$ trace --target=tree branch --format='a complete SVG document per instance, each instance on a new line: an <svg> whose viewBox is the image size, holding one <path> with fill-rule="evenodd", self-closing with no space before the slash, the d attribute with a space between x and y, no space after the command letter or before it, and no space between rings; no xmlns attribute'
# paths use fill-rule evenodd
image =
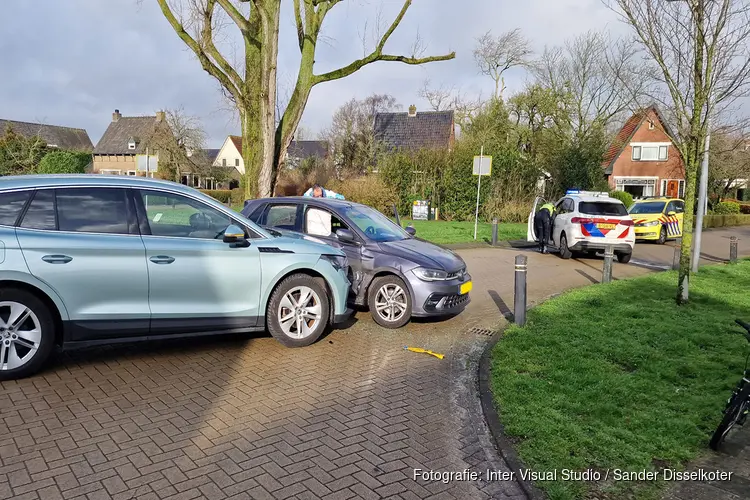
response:
<svg viewBox="0 0 750 500"><path fill-rule="evenodd" d="M228 62L219 51L215 45L213 39L213 13L217 0L208 0L203 15L203 26L201 29L201 40L207 53L216 63L219 67L232 81L237 88L242 88L242 79L236 71Z"/></svg>
<svg viewBox="0 0 750 500"><path fill-rule="evenodd" d="M219 4L226 12L239 28L242 33L246 32L249 28L249 22L237 8L232 4L230 0L216 0Z"/></svg>
<svg viewBox="0 0 750 500"><path fill-rule="evenodd" d="M305 31L302 18L300 0L294 0L294 9L295 19L297 30L298 44L300 49L302 51L304 42Z"/></svg>

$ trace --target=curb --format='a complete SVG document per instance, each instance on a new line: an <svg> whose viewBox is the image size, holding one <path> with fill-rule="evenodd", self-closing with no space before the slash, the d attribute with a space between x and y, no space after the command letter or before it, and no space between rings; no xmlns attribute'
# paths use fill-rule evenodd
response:
<svg viewBox="0 0 750 500"><path fill-rule="evenodd" d="M537 248L539 244L527 242L526 240L507 240L503 241L498 241L497 245L493 245L488 242L472 242L464 243L442 244L435 244L448 249L455 250L468 249L485 248L508 249L518 249Z"/></svg>
<svg viewBox="0 0 750 500"><path fill-rule="evenodd" d="M490 383L491 352L495 346L502 338L504 329L492 335L480 358L479 369L479 392L481 404L486 424L490 430L496 448L501 456L516 475L516 481L521 487L529 500L545 500L546 496L530 482L522 479L520 471L526 468L514 450L513 444L506 436L496 408L494 406Z"/></svg>

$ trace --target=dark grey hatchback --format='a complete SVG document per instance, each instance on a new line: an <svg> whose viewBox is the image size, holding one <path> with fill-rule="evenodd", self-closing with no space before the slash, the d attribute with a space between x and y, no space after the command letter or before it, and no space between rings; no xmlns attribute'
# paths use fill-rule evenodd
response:
<svg viewBox="0 0 750 500"><path fill-rule="evenodd" d="M301 237L316 239L343 250L347 255L352 275L351 302L356 305L367 305L376 323L388 328L398 328L406 324L412 317L445 316L458 314L468 305L472 282L464 261L451 251L415 237L414 228L403 229L374 208L344 200L303 197L279 197L247 201L241 213L261 226L287 236L297 234Z"/></svg>

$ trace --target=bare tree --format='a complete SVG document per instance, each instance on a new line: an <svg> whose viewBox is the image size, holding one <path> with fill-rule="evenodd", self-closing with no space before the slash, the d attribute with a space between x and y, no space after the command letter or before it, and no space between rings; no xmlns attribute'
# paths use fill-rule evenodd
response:
<svg viewBox="0 0 750 500"><path fill-rule="evenodd" d="M488 76L493 80L495 85L494 98L499 99L506 88L503 74L510 68L527 65L533 52L530 47L530 42L524 37L518 28L495 37L490 31L478 38L474 51L474 58L481 74Z"/></svg>
<svg viewBox="0 0 750 500"><path fill-rule="evenodd" d="M725 108L747 93L750 80L750 0L603 0L629 24L641 46L658 67L657 80L664 92L676 125L673 140L685 163L686 184L685 189L685 209L678 284L677 303L686 303L689 298L690 255L693 241L694 209L698 168L705 146L710 117L716 110Z"/></svg>
<svg viewBox="0 0 750 500"><path fill-rule="evenodd" d="M443 111L453 109L456 98L455 93L455 87L447 87L443 85L436 87L432 86L431 81L427 78L423 84L422 88L418 92L418 96L428 101L430 106L433 111Z"/></svg>
<svg viewBox="0 0 750 500"><path fill-rule="evenodd" d="M634 110L647 94L647 80L642 77L642 63L632 42L611 39L608 35L591 31L565 42L564 46L545 48L541 58L534 64L536 77L543 85L566 97L567 114L570 128L576 139L584 139L596 125L606 128L628 110Z"/></svg>
<svg viewBox="0 0 750 500"><path fill-rule="evenodd" d="M323 38L321 30L327 16L342 0L292 0L297 42L301 55L296 82L282 116L277 123L277 69L279 50L279 28L282 1L278 0L157 0L163 14L179 37L195 54L204 70L217 79L226 95L234 102L239 112L244 146L242 151L246 172L245 187L247 196L270 196L273 192L277 169L287 150L304 110L312 88L318 84L347 77L367 65L380 61L398 62L413 65L452 59L456 53L421 58L417 53L423 46L416 43L412 55L396 55L386 51L386 45L406 15L413 0L404 0L401 9L379 38L374 47L360 58L338 69L316 74L314 68L317 45ZM217 40L221 27L226 24L234 26L242 38L243 56L234 64L218 48Z"/></svg>
<svg viewBox="0 0 750 500"><path fill-rule="evenodd" d="M746 134L731 127L722 127L712 132L710 144L710 155L709 190L715 194L719 199L724 198L739 184L746 182L750 177L750 137Z"/></svg>
<svg viewBox="0 0 750 500"><path fill-rule="evenodd" d="M159 167L158 174L162 179L180 182L182 175L188 173L204 176L208 176L212 168L204 153L206 134L198 118L187 114L183 108L165 111L165 122L157 122L150 137L145 139L146 144L151 151L158 151L159 161Z"/></svg>

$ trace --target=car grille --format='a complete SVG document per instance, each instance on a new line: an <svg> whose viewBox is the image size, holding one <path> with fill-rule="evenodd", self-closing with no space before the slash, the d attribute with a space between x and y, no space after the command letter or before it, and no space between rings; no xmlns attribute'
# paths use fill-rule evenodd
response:
<svg viewBox="0 0 750 500"><path fill-rule="evenodd" d="M442 310L451 310L465 304L469 301L469 293L461 295L453 294L452 295L432 294L427 300L424 305L424 309L431 312Z"/></svg>
<svg viewBox="0 0 750 500"><path fill-rule="evenodd" d="M466 270L465 267L458 271L450 273L447 274L447 280L458 279L462 279L465 274Z"/></svg>
<svg viewBox="0 0 750 500"><path fill-rule="evenodd" d="M459 306L467 302L469 298L469 293L461 295L452 295L446 297L443 303L443 308L447 309L451 309Z"/></svg>

